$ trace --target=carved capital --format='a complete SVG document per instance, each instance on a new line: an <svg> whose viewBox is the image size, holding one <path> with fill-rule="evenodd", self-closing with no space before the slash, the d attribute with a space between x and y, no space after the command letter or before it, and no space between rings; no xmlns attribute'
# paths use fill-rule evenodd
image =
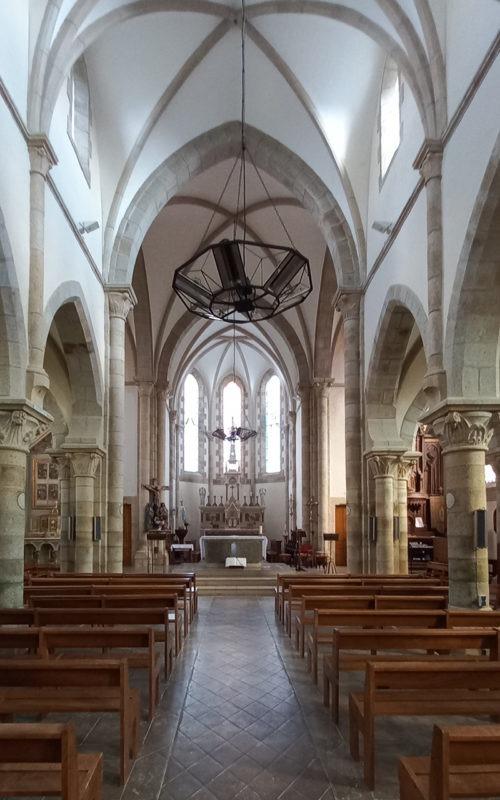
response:
<svg viewBox="0 0 500 800"><path fill-rule="evenodd" d="M415 452L410 451L401 456L398 460L397 467L397 479L408 481L413 469L421 456L421 453L414 451Z"/></svg>
<svg viewBox="0 0 500 800"><path fill-rule="evenodd" d="M313 380L312 387L319 398L324 398L328 396L328 389L334 386L334 380L325 378L314 378Z"/></svg>
<svg viewBox="0 0 500 800"><path fill-rule="evenodd" d="M68 454L71 471L71 475L73 478L82 477L87 477L94 478L96 474L101 458L100 453L92 451L75 451Z"/></svg>
<svg viewBox="0 0 500 800"><path fill-rule="evenodd" d="M27 403L20 405L10 404L0 405L0 448L7 449L19 450L27 453L35 440L48 431L51 416Z"/></svg>
<svg viewBox="0 0 500 800"><path fill-rule="evenodd" d="M477 449L486 450L493 435L492 414L486 411L470 411L466 412L450 411L444 415L432 421L430 427L432 431L439 439L444 452L459 449Z"/></svg>
<svg viewBox="0 0 500 800"><path fill-rule="evenodd" d="M121 319L125 321L130 311L137 304L137 298L131 287L117 287L114 289L107 289L108 300L110 317L113 317Z"/></svg>
<svg viewBox="0 0 500 800"><path fill-rule="evenodd" d="M292 428L295 428L296 424L296 418L297 416L296 411L292 410L288 410L288 415L289 423Z"/></svg>
<svg viewBox="0 0 500 800"><path fill-rule="evenodd" d="M169 409L169 419L171 424L174 425L177 423L177 419L178 413L176 409Z"/></svg>
<svg viewBox="0 0 500 800"><path fill-rule="evenodd" d="M441 140L426 139L418 152L413 164L414 169L419 171L425 183L434 178L441 178L442 166L443 146Z"/></svg>
<svg viewBox="0 0 500 800"><path fill-rule="evenodd" d="M368 456L368 463L374 478L393 478L397 477L398 471L398 463L401 455L397 453L377 453Z"/></svg>
<svg viewBox="0 0 500 800"><path fill-rule="evenodd" d="M150 381L138 381L137 383L139 398L145 398L143 397L149 398L152 393L154 384Z"/></svg>
<svg viewBox="0 0 500 800"><path fill-rule="evenodd" d="M58 469L59 475L60 480L69 480L70 474L70 467L69 458L67 453L52 453L51 458L52 462L55 463Z"/></svg>
<svg viewBox="0 0 500 800"><path fill-rule="evenodd" d="M336 309L342 316L344 320L357 319L359 318L361 297L361 291L345 291L339 290L334 299L334 304Z"/></svg>
<svg viewBox="0 0 500 800"><path fill-rule="evenodd" d="M30 163L30 172L40 174L45 180L51 167L58 163L57 157L48 138L43 134L35 134L28 137L28 148Z"/></svg>

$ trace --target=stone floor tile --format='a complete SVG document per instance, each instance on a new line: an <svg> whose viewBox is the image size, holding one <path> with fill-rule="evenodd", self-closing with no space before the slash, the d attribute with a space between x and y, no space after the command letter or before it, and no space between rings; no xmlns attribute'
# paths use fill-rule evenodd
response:
<svg viewBox="0 0 500 800"><path fill-rule="evenodd" d="M175 778L163 785L160 796L164 800L186 800L191 797L194 793L202 787L202 783L189 773L185 771L180 774Z"/></svg>
<svg viewBox="0 0 500 800"><path fill-rule="evenodd" d="M222 764L207 754L204 758L189 767L188 771L202 783L202 785L206 785L211 780L219 774L224 768Z"/></svg>
<svg viewBox="0 0 500 800"><path fill-rule="evenodd" d="M207 788L220 800L232 800L245 786L244 782L239 779L230 769L227 769L208 783Z"/></svg>

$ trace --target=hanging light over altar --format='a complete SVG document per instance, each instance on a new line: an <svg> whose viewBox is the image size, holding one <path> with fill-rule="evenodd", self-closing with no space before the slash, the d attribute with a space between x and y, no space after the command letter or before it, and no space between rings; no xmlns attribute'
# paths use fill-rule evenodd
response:
<svg viewBox="0 0 500 800"><path fill-rule="evenodd" d="M242 0L241 29L241 150L226 181L202 238L201 249L174 271L173 289L189 311L204 318L240 324L263 321L302 303L313 290L309 259L297 250L280 214L250 153L246 148L245 127L245 27L246 20L245 0ZM247 239L247 203L246 198L247 158L251 164L262 186L287 239L287 244L271 244ZM213 221L238 164L237 201L233 221L233 239L225 238L215 243L206 244ZM240 239L236 234L240 228L244 234Z"/></svg>

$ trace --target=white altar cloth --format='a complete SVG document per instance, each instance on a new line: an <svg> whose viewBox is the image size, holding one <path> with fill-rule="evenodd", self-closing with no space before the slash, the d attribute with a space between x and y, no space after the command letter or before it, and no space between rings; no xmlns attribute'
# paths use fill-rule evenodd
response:
<svg viewBox="0 0 500 800"><path fill-rule="evenodd" d="M215 536L212 535L208 536L200 536L200 545L201 559L205 558L205 540L214 541L236 541L234 542L243 541L260 541L262 548L262 559L265 560L266 558L267 545L268 541L267 537L263 535L237 536L239 535L229 536L226 535L222 536Z"/></svg>
<svg viewBox="0 0 500 800"><path fill-rule="evenodd" d="M195 546L191 543L187 543L185 544L172 544L171 546L171 550L178 551L193 551Z"/></svg>

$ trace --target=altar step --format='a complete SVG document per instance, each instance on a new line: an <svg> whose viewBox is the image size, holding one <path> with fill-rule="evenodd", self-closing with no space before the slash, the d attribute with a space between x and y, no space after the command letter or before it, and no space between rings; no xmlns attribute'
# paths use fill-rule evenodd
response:
<svg viewBox="0 0 500 800"><path fill-rule="evenodd" d="M255 575L244 574L238 575L209 576L197 574L197 585L199 594L207 596L220 596L224 595L235 596L273 596L276 583L276 576L270 577L260 576L255 569Z"/></svg>

